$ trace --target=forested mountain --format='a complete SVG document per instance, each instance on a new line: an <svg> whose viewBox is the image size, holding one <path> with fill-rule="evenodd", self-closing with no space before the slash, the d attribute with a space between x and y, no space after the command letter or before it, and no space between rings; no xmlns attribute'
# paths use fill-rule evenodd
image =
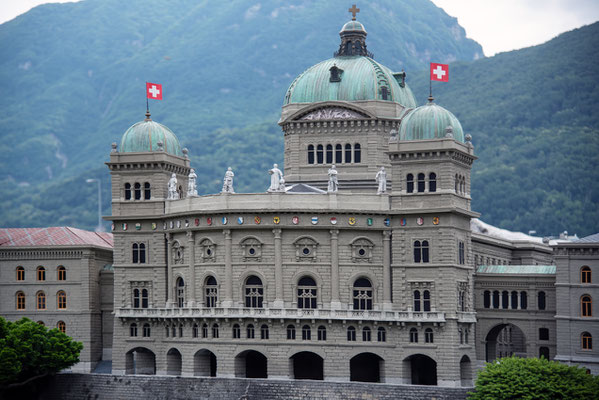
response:
<svg viewBox="0 0 599 400"><path fill-rule="evenodd" d="M282 164L283 138L277 123L285 91L293 78L309 66L332 56L339 43L338 30L350 17L347 3L340 1L295 0L233 1L88 0L77 3L44 5L0 26L0 151L0 226L34 226L69 225L92 229L96 223L96 186L85 183L85 178L102 178L104 213L109 214L109 173L102 163L107 160L111 142L117 142L128 127L143 118L145 107L145 80L164 84L165 100L150 104L153 119L170 127L188 149L199 176L199 190L204 193L218 192L225 167L231 165L236 172L236 191L264 191L266 183L264 172L273 161ZM473 171L473 208L483 213L483 220L510 229L534 229L546 235L565 229L583 234L599 230L597 182L597 115L591 110L597 95L596 25L563 35L544 45L483 59L480 45L466 37L458 22L427 0L383 0L361 5L358 17L369 33L367 43L375 58L395 71L406 69L409 83L422 103L428 92L427 61L450 62L450 84L435 84L436 101L458 115L466 131L473 135L478 160Z"/></svg>

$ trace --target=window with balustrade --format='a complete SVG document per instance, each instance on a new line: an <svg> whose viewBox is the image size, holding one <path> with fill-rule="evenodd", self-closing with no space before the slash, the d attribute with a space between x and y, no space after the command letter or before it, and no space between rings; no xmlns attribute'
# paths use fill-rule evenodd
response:
<svg viewBox="0 0 599 400"><path fill-rule="evenodd" d="M260 278L254 275L251 275L246 278L244 286L245 307L252 308L263 308L264 288L262 282Z"/></svg>
<svg viewBox="0 0 599 400"><path fill-rule="evenodd" d="M358 279L354 282L353 289L353 310L372 310L373 306L373 291L372 284L369 279L363 277Z"/></svg>
<svg viewBox="0 0 599 400"><path fill-rule="evenodd" d="M317 286L315 281L313 278L307 276L301 277L298 282L297 295L297 307L303 309L313 309L317 308Z"/></svg>

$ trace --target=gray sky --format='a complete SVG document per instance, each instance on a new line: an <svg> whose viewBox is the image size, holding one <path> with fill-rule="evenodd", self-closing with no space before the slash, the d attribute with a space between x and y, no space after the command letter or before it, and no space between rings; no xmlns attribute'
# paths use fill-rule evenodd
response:
<svg viewBox="0 0 599 400"><path fill-rule="evenodd" d="M549 40L561 33L599 20L599 0L431 0L438 6L444 9L448 14L458 18L459 24L465 28L467 36L479 42L483 47L486 56L490 56L499 52L512 50L539 44ZM27 11L36 5L50 2L43 0L0 0L0 23L10 20ZM71 2L74 0L54 0L53 2ZM359 7L359 0L353 0ZM351 6L352 0L347 1Z"/></svg>

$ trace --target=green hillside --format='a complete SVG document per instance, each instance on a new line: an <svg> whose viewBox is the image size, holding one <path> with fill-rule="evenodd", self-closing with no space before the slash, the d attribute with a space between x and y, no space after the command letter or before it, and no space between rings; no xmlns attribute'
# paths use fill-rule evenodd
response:
<svg viewBox="0 0 599 400"><path fill-rule="evenodd" d="M433 89L436 102L452 111L460 120L466 132L472 134L475 152L479 159L474 165L472 179L472 208L482 213L483 220L504 228L523 231L535 230L541 235L556 234L565 230L583 235L599 232L599 67L597 53L599 46L599 22L589 26L565 33L542 45L505 53L470 63L454 63L450 65L450 83L434 83ZM410 83L422 104L428 94L427 73L420 73Z"/></svg>

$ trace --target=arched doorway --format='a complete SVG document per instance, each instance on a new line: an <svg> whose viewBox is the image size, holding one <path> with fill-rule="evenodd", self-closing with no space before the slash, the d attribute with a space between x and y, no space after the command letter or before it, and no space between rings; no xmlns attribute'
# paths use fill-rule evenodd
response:
<svg viewBox="0 0 599 400"><path fill-rule="evenodd" d="M473 386L472 373L472 368L470 359L467 355L463 355L460 361L460 370L461 386Z"/></svg>
<svg viewBox="0 0 599 400"><path fill-rule="evenodd" d="M147 348L139 347L128 351L126 354L126 374L132 374L153 375L156 373L155 362L155 354Z"/></svg>
<svg viewBox="0 0 599 400"><path fill-rule="evenodd" d="M217 360L215 354L208 350L202 349L195 353L194 358L194 376L205 376L216 377L217 365Z"/></svg>
<svg viewBox="0 0 599 400"><path fill-rule="evenodd" d="M176 348L171 348L167 353L167 375L181 375L182 363L182 357L180 352Z"/></svg>
<svg viewBox="0 0 599 400"><path fill-rule="evenodd" d="M431 358L422 354L416 354L404 359L404 370L406 376L410 376L411 384L424 385L437 385L437 363Z"/></svg>
<svg viewBox="0 0 599 400"><path fill-rule="evenodd" d="M268 378L267 367L267 358L260 352L253 350L247 350L238 354L235 359L235 373L236 377L257 378Z"/></svg>
<svg viewBox="0 0 599 400"><path fill-rule="evenodd" d="M350 359L350 381L373 382L381 382L381 371L384 364L384 360L376 354L370 353L361 353Z"/></svg>
<svg viewBox="0 0 599 400"><path fill-rule="evenodd" d="M509 324L500 324L492 328L488 333L486 337L486 361L490 362L502 357L508 357L513 355L525 357L526 355L526 340L523 331L515 325L507 323Z"/></svg>
<svg viewBox="0 0 599 400"><path fill-rule="evenodd" d="M293 365L293 375L294 379L300 379L323 380L323 358L319 355L312 352L305 351L294 354L291 358Z"/></svg>

